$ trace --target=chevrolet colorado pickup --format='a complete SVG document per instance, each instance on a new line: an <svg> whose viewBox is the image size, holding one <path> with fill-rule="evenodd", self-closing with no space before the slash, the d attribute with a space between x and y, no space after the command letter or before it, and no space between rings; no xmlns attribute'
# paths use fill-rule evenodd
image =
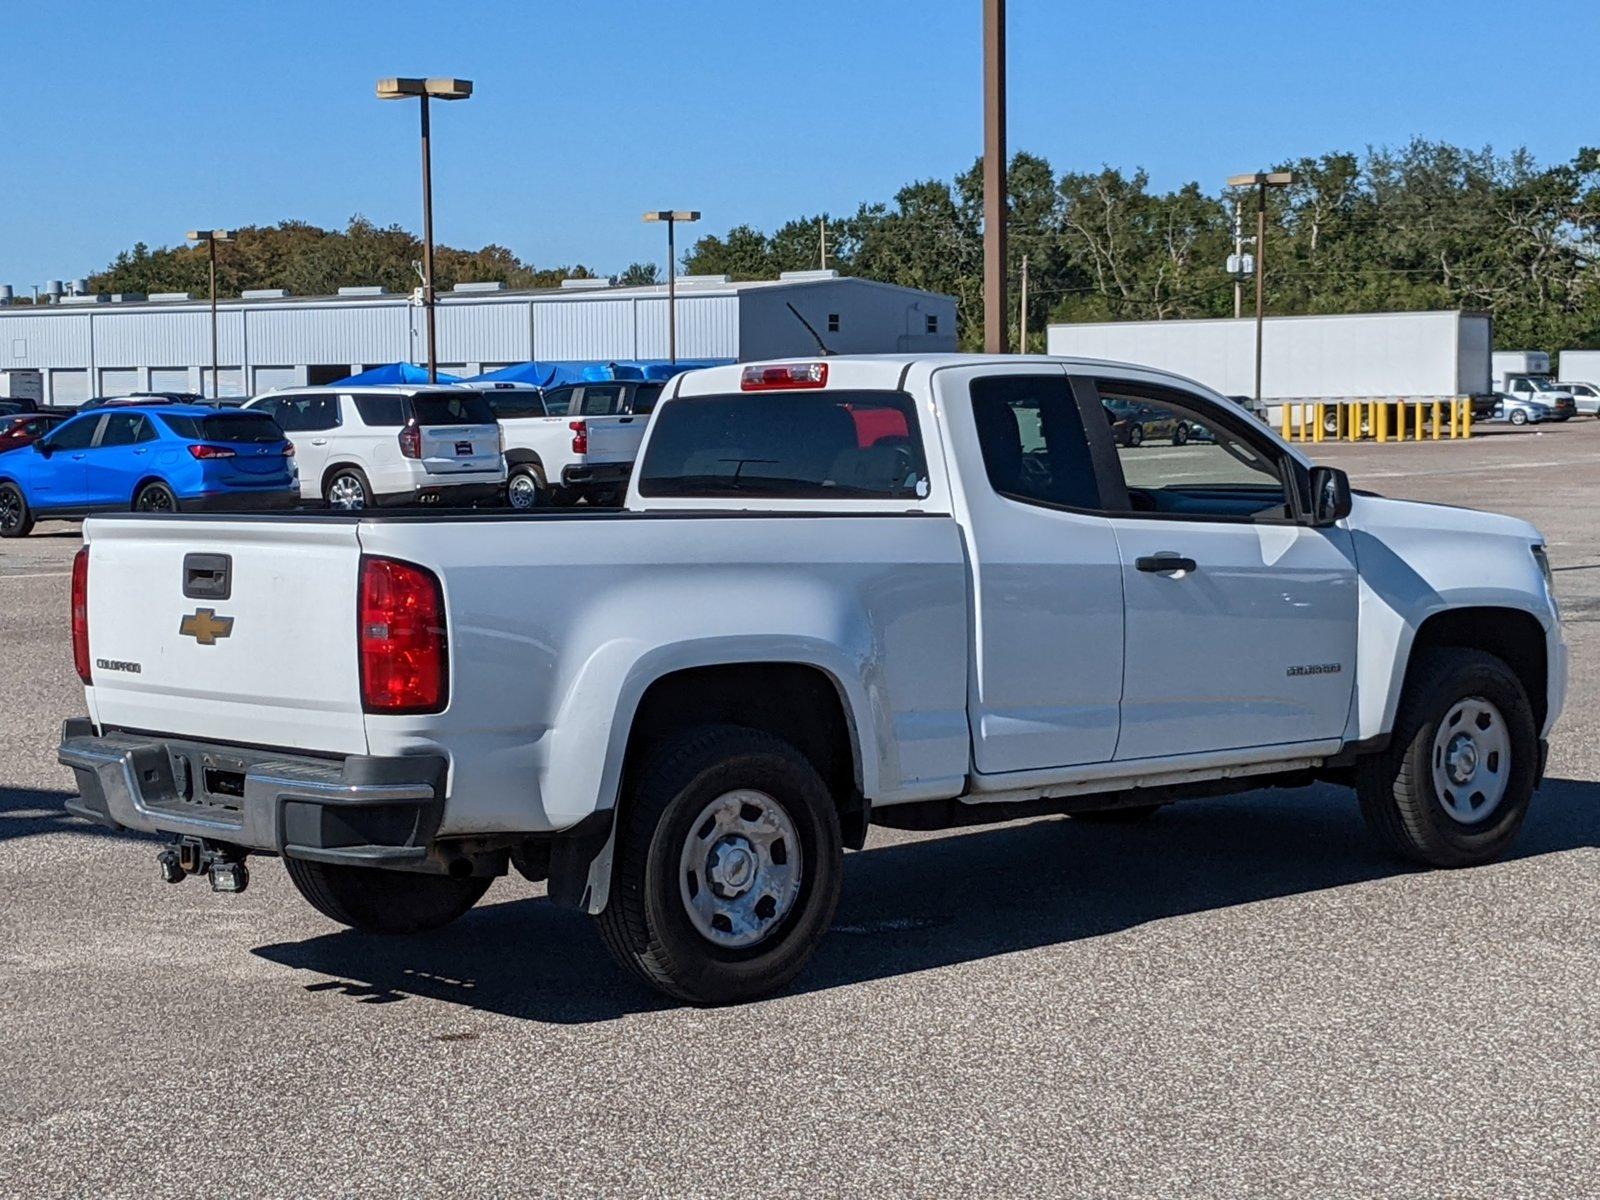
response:
<svg viewBox="0 0 1600 1200"><path fill-rule="evenodd" d="M643 980L692 1003L739 1002L794 978L828 927L840 889L843 847L861 848L870 823L924 829L1050 813L1130 821L1187 796L1330 780L1353 786L1370 829L1391 851L1440 868L1484 863L1504 851L1525 818L1564 697L1567 655L1540 534L1519 519L1358 493L1215 392L1161 371L1067 358L900 355L712 367L676 378L659 403L622 511L92 517L73 571L71 632L89 715L66 723L58 756L78 777L71 812L113 826L169 835L165 877L206 873L219 891L245 886L247 855L279 855L302 896L328 917L360 930L394 934L439 926L465 913L509 867L547 884L551 900L592 913L612 953ZM1110 414L1131 404L1195 431L1183 445L1118 442Z"/></svg>

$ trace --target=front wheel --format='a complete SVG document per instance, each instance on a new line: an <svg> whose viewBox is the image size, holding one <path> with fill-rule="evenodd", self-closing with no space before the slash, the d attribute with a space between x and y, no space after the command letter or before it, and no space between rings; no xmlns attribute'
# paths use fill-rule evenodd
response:
<svg viewBox="0 0 1600 1200"><path fill-rule="evenodd" d="M26 536L34 527L34 519L25 497L15 484L0 484L0 538L13 538Z"/></svg>
<svg viewBox="0 0 1600 1200"><path fill-rule="evenodd" d="M134 500L133 507L136 512L169 513L177 511L177 503L174 493L165 484L157 482L147 484L140 489Z"/></svg>
<svg viewBox="0 0 1600 1200"><path fill-rule="evenodd" d="M1424 652L1411 666L1388 749L1358 764L1357 791L1368 828L1390 849L1411 860L1437 867L1464 867L1492 861L1503 853L1522 826L1535 786L1539 750L1534 713L1520 681L1504 661L1481 651L1446 646Z"/></svg>
<svg viewBox="0 0 1600 1200"><path fill-rule="evenodd" d="M1138 425L1134 425L1129 428L1127 436L1130 447L1137 447L1141 446L1144 438L1142 427Z"/></svg>
<svg viewBox="0 0 1600 1200"><path fill-rule="evenodd" d="M1172 439L1173 446L1185 446L1189 440L1190 434L1188 426L1181 422L1175 427Z"/></svg>
<svg viewBox="0 0 1600 1200"><path fill-rule="evenodd" d="M784 986L804 967L827 928L837 904L842 873L842 842L836 806L817 771L792 745L767 733L730 726L705 726L666 741L649 756L619 814L612 884L608 902L596 922L612 955L646 983L690 1004L715 1005L745 1001Z"/></svg>
<svg viewBox="0 0 1600 1200"><path fill-rule="evenodd" d="M455 878L451 876L324 863L288 857L283 860L292 882L303 897L322 914L339 923L369 934L407 934L438 928L455 920L473 907L493 881L486 877Z"/></svg>

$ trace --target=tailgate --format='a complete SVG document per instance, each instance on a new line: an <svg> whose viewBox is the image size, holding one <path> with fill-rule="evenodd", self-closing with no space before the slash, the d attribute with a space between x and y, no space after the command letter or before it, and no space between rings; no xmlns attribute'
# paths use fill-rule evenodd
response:
<svg viewBox="0 0 1600 1200"><path fill-rule="evenodd" d="M584 418L588 432L588 448L583 461L592 464L633 462L636 458L648 423L648 416L602 416Z"/></svg>
<svg viewBox="0 0 1600 1200"><path fill-rule="evenodd" d="M420 425L422 458L426 472L433 474L446 474L467 471L493 471L500 465L500 437L498 425Z"/></svg>
<svg viewBox="0 0 1600 1200"><path fill-rule="evenodd" d="M91 714L101 725L272 747L344 753L366 752L356 644L356 597L360 550L355 522L119 517L86 521L83 538L89 547L88 599Z"/></svg>

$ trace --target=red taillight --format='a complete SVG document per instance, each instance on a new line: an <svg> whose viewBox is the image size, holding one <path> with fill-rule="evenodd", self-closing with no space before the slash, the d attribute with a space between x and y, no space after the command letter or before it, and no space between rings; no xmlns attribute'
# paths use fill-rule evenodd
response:
<svg viewBox="0 0 1600 1200"><path fill-rule="evenodd" d="M73 560L71 579L71 631L75 669L85 685L92 683L89 649L87 608L88 592L89 546L82 546Z"/></svg>
<svg viewBox="0 0 1600 1200"><path fill-rule="evenodd" d="M745 367L741 377L741 390L823 388L826 384L829 366L824 362L813 362Z"/></svg>
<svg viewBox="0 0 1600 1200"><path fill-rule="evenodd" d="M362 698L365 711L387 713L420 713L441 711L446 704L448 672L444 606L438 578L422 567L386 558L368 557L362 559L358 603L358 634Z"/></svg>
<svg viewBox="0 0 1600 1200"><path fill-rule="evenodd" d="M420 459L422 455L422 443L420 427L416 425L408 425L401 429L398 435L398 440L400 451L403 457L411 459Z"/></svg>
<svg viewBox="0 0 1600 1200"><path fill-rule="evenodd" d="M288 458L293 458L296 452L293 442L284 442L283 457Z"/></svg>
<svg viewBox="0 0 1600 1200"><path fill-rule="evenodd" d="M187 448L192 457L198 460L224 459L235 457L235 452L232 448L203 444L190 444Z"/></svg>
<svg viewBox="0 0 1600 1200"><path fill-rule="evenodd" d="M569 428L573 433L571 449L574 454L586 454L588 450L588 434L586 421L582 420L569 421Z"/></svg>

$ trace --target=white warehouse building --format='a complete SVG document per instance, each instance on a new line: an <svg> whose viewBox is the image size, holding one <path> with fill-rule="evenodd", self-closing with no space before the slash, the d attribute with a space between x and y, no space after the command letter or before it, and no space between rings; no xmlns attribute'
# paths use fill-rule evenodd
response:
<svg viewBox="0 0 1600 1200"><path fill-rule="evenodd" d="M680 276L677 280L677 357L740 360L815 354L819 336L833 354L956 349L956 303L953 297L824 271L789 272L772 281L731 282L724 276ZM45 403L72 406L92 397L147 391L211 392L212 347L209 303L188 293L149 296L70 295L51 305L0 308L0 394L37 394ZM618 287L601 280L573 280L558 289L513 292L498 284L462 284L438 297L438 355L441 371L470 375L529 360L663 359L669 357L667 286ZM223 395L255 394L276 387L326 383L379 364L426 361L425 313L410 297L372 288L345 288L333 297L296 297L280 290L250 291L219 303L219 392ZM817 332L815 338L791 307Z"/></svg>

